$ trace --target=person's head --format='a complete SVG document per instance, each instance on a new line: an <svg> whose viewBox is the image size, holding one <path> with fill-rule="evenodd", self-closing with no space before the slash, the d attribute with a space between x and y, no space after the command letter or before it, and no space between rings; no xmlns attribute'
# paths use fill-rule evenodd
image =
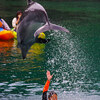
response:
<svg viewBox="0 0 100 100"><path fill-rule="evenodd" d="M17 11L16 17L17 19L21 17L22 15L22 11Z"/></svg>
<svg viewBox="0 0 100 100"><path fill-rule="evenodd" d="M53 91L51 91L48 96L48 99L51 100L57 100L57 93L56 93Z"/></svg>

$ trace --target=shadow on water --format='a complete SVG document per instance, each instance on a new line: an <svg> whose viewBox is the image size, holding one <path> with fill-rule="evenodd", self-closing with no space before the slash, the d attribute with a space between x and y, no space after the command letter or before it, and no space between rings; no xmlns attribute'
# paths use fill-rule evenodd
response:
<svg viewBox="0 0 100 100"><path fill-rule="evenodd" d="M49 16L50 17L52 22L56 23L63 26L67 28L72 32L69 34L62 32L56 31L58 32L52 31L46 33L47 38L50 38L51 40L49 43L45 44L34 44L29 51L25 60L22 59L20 49L16 47L17 42L16 40L7 42L1 41L0 42L0 100L34 100L41 100L43 86L44 86L46 79L46 70L50 70L53 75L54 75L52 81L51 80L50 90L54 90L57 92L58 96L58 100L95 100L93 99L99 100L100 98L100 67L99 69L100 61L100 29L99 16L100 16L98 8L99 8L98 3L96 3L97 6L95 10L94 3L95 2L91 3L83 2L84 3L74 2L69 2L58 4L56 10L53 10L53 2L51 3L47 3L47 5L44 4L45 7L47 7ZM11 15L7 16L10 18ZM13 3L12 3L13 6L15 4ZM13 2L17 2L16 0ZM8 6L12 4L10 3ZM67 4L67 8L66 6L65 4ZM10 13L9 11L6 12ZM92 11L90 9L91 7ZM55 6L55 1L54 4ZM24 7L23 5L22 8ZM79 10L77 9L80 8Z"/></svg>
<svg viewBox="0 0 100 100"><path fill-rule="evenodd" d="M44 53L43 49L45 48L45 44L42 44L36 43L33 45L32 46L27 55L27 59L25 60L22 59L20 50L16 46L17 42L16 40L12 41L14 40L10 41L0 41L0 73L0 91L0 98L3 99L15 99L21 96L21 100L26 94L26 96L31 95L35 95L34 93L38 91L42 91L42 89L41 85L38 84L42 82L42 77L44 80L43 74L42 76L41 72L44 73L44 71L40 64L44 59L42 55ZM41 92L40 93L41 95Z"/></svg>

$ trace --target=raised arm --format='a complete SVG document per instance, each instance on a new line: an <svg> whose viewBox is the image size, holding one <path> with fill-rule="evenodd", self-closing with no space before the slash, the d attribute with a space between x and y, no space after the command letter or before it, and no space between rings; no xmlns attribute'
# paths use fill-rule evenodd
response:
<svg viewBox="0 0 100 100"><path fill-rule="evenodd" d="M52 80L53 75L50 74L50 71L47 71L46 76L47 74L47 80L43 89L43 91L42 100L47 100L47 92L49 88L50 82L51 78Z"/></svg>

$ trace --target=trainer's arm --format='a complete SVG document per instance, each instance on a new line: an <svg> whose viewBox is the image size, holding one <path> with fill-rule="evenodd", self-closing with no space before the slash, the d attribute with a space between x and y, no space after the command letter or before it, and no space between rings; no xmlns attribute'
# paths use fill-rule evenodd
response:
<svg viewBox="0 0 100 100"><path fill-rule="evenodd" d="M50 71L47 71L46 75L47 73L47 80L43 89L43 91L42 100L47 100L47 92L49 88L50 83L50 79L51 80L53 75L50 74Z"/></svg>

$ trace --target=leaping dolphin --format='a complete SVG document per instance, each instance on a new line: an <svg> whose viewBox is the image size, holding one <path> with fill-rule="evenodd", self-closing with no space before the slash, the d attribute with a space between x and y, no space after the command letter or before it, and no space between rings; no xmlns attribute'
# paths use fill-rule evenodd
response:
<svg viewBox="0 0 100 100"><path fill-rule="evenodd" d="M31 0L27 0L28 7L27 8L23 13L23 14L18 25L17 30L16 30L18 34L17 33L18 46L20 47L22 54L23 59L26 58L26 55L29 49L37 40L40 33L43 32L51 30L58 30L62 31L67 32L69 33L70 32L66 29L60 26L50 23L49 19L48 21L48 16L46 11L43 7L43 6L36 2L34 2Z"/></svg>

